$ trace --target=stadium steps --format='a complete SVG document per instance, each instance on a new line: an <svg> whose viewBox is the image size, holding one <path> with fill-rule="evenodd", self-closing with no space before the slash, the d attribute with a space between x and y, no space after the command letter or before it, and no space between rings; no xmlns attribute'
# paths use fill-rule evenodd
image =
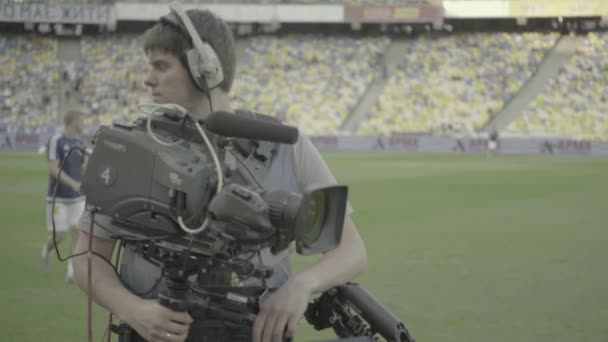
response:
<svg viewBox="0 0 608 342"><path fill-rule="evenodd" d="M61 37L58 42L57 60L61 62L78 62L81 57L81 51L80 38L76 37ZM64 84L62 81L59 93L59 110L60 120L67 109L79 107L80 99L80 95L74 92L72 92L68 100L65 95L69 84Z"/></svg>
<svg viewBox="0 0 608 342"><path fill-rule="evenodd" d="M506 104L504 108L485 124L482 130L488 133L494 129L499 131L506 128L511 122L521 115L532 100L544 90L549 80L558 74L561 67L568 62L583 41L580 37L565 35L560 37L552 49L547 54L544 58L537 71L519 90L512 100Z"/></svg>
<svg viewBox="0 0 608 342"><path fill-rule="evenodd" d="M76 61L80 60L81 55L80 38L76 37L61 37L58 42L57 59L61 61Z"/></svg>
<svg viewBox="0 0 608 342"><path fill-rule="evenodd" d="M355 108L342 124L339 131L350 133L355 133L361 122L365 119L367 115L376 103L383 92L388 80L384 78L376 78L367 88ZM407 44L405 40L393 40L388 47L382 61L385 66L387 75L391 75L397 65L402 59L407 50Z"/></svg>
<svg viewBox="0 0 608 342"><path fill-rule="evenodd" d="M340 132L351 133L355 132L359 124L366 116L376 102L386 86L387 80L383 79L374 79L368 86L362 97L360 99L352 113L344 121L340 128Z"/></svg>
<svg viewBox="0 0 608 342"><path fill-rule="evenodd" d="M241 39L243 38L239 39L236 39L235 44L235 48L236 52L237 60L246 54L245 53L245 52L248 46L249 42L247 39Z"/></svg>

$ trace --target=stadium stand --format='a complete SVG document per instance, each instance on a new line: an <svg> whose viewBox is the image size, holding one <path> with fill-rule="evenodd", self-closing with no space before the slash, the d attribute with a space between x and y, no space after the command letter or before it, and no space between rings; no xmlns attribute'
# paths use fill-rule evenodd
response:
<svg viewBox="0 0 608 342"><path fill-rule="evenodd" d="M0 39L0 83L2 91L0 91L0 124L24 124L30 126L45 124L56 118L57 110L58 88L61 65L56 61L57 39L35 35L3 35Z"/></svg>
<svg viewBox="0 0 608 342"><path fill-rule="evenodd" d="M426 35L408 39L406 54L390 76L379 100L359 129L357 134L388 134L392 132L443 132L449 128L463 132L476 131L513 96L535 71L543 57L556 41L558 34L528 33L478 33L474 34ZM385 36L369 36L361 38L344 35L291 34L283 36L259 36L242 39L244 53L239 56L238 75L233 94L235 108L246 108L276 116L310 134L335 134L344 120L353 110L372 81L382 76L381 60L391 41ZM82 60L71 63L56 61L58 45L57 38L32 34L13 34L0 37L0 124L44 125L57 119L59 95L63 86L69 83L89 115L85 121L91 125L107 124L116 119L130 120L142 114L136 108L138 103L150 101L143 82L148 66L142 53L140 35L122 34L84 35L81 40ZM608 103L605 91L608 84L607 33L589 33L572 59L520 117L513 122L504 133L519 135L556 135L588 139L608 139Z"/></svg>
<svg viewBox="0 0 608 342"><path fill-rule="evenodd" d="M512 122L507 128L507 133L522 135L556 135L573 137L583 139L608 139L608 85L608 60L605 55L608 50L608 33L591 33L586 36L582 45L576 52L572 59L561 69L559 75L548 83L545 90L536 98L520 117Z"/></svg>
<svg viewBox="0 0 608 342"><path fill-rule="evenodd" d="M373 65L389 42L388 38L363 38L292 35L284 37L268 36L255 37L244 40L245 52L239 59L237 78L234 86L233 97L235 108L245 108L279 117L289 123L298 125L306 133L333 133L353 108L376 72ZM85 107L91 114L86 121L90 124L107 124L116 119L131 120L142 113L136 109L138 103L149 101L143 81L148 67L141 48L141 40L134 35L83 36L81 43L83 54L82 65L77 68L81 78L80 94Z"/></svg>
<svg viewBox="0 0 608 342"><path fill-rule="evenodd" d="M80 86L80 94L84 105L92 115L85 121L92 124L109 124L113 120L119 119L128 121L143 114L137 110L137 104L143 102L151 102L147 95L147 90L144 84L144 80L148 65L143 53L141 36L129 34L115 35L108 34L97 36L84 36L81 41L81 48L83 55L79 69L82 82Z"/></svg>
<svg viewBox="0 0 608 342"><path fill-rule="evenodd" d="M85 4L104 5L110 5L120 1L114 0L48 0L45 2L47 2L51 4ZM36 2L38 1L33 0L29 0L29 2Z"/></svg>
<svg viewBox="0 0 608 342"><path fill-rule="evenodd" d="M282 0L188 0L186 1L181 1L184 3L189 3L196 4L200 3L209 4L269 4L277 4L283 2ZM140 3L153 3L157 2L164 3L168 2L165 0L126 0L116 1L115 2Z"/></svg>
<svg viewBox="0 0 608 342"><path fill-rule="evenodd" d="M274 115L291 124L296 124L306 133L334 133L353 108L377 72L380 56L389 44L389 39L385 37L356 38L345 36L290 35L285 37L265 36L250 38L241 61L233 93L236 106Z"/></svg>
<svg viewBox="0 0 608 342"><path fill-rule="evenodd" d="M280 3L303 4L364 4L381 5L409 4L431 3L434 1L424 0L189 0L183 2L188 3L214 3L218 4L223 3L238 3L245 4L249 3L254 4L276 4ZM123 0L119 1L115 0L107 0L113 2L125 2L138 3L145 2L149 3L158 2L166 2L166 0ZM58 1L71 1L69 0L55 0ZM105 0L96 0L98 2L102 2ZM89 0L94 2L95 0Z"/></svg>
<svg viewBox="0 0 608 342"><path fill-rule="evenodd" d="M384 92L368 117L359 127L358 134L388 134L392 132L439 132L447 130L456 130L464 133L476 131L509 100L534 72L547 52L556 42L558 35L554 33L549 34L537 33L476 33L471 34L437 35L424 35L411 40L403 60L390 77Z"/></svg>

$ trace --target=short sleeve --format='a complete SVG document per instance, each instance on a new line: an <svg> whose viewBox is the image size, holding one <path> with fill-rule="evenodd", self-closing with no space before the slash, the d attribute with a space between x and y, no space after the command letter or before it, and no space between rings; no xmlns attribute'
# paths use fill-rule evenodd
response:
<svg viewBox="0 0 608 342"><path fill-rule="evenodd" d="M300 137L294 148L294 154L296 162L296 173L299 187L301 191L311 188L315 188L334 185L338 184L334 176L319 152L312 143L309 138L304 135L300 135ZM353 207L347 202L346 215L348 216L353 213Z"/></svg>
<svg viewBox="0 0 608 342"><path fill-rule="evenodd" d="M118 231L117 227L111 224L111 218L105 215L96 214L94 217L95 224L93 230L93 235L98 238L109 240L113 240L112 236ZM91 227L90 207L87 207L83 213L79 221L78 226L79 230L84 231L82 232L90 233Z"/></svg>
<svg viewBox="0 0 608 342"><path fill-rule="evenodd" d="M60 136L58 135L54 135L49 141L47 148L47 157L49 161L54 160L61 160L61 154L60 156L61 151L60 146Z"/></svg>

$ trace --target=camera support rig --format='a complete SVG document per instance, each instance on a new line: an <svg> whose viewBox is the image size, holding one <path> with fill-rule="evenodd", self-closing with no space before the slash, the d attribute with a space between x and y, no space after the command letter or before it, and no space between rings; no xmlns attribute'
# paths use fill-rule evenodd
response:
<svg viewBox="0 0 608 342"><path fill-rule="evenodd" d="M191 255L188 250L179 252L166 249L153 241L136 241L136 250L143 256L151 261L164 264L159 286L158 296L160 304L176 311L187 311L195 321L192 325L186 342L231 341L237 342L251 341L251 332L260 305L275 289L260 287L246 287L230 286L226 274L243 274L250 273L262 278L270 277L273 270L262 265L254 265L246 261L240 264L224 263L209 257ZM324 342L375 342L383 340L389 342L415 342L405 325L372 294L357 283L348 283L327 290L309 304L305 314L306 319L317 331L332 328L339 338ZM119 342L138 342L145 341L131 328L124 324L120 326L113 326L113 331L119 335ZM216 286L223 283L227 286Z"/></svg>
<svg viewBox="0 0 608 342"><path fill-rule="evenodd" d="M346 208L347 189L344 185L308 190L303 193L284 191L265 191L246 170L238 168L226 174L227 167L218 161L217 155L224 156L227 145L239 151L237 139L216 138L216 146L212 145L196 119L185 115L152 115L131 125L117 124L100 128L85 174L83 185L88 203L98 209L100 214L110 217L117 231L113 238L122 240L147 260L162 265L157 297L162 305L177 311L188 311L194 320L186 342L250 341L254 321L264 298L275 290L266 286L266 282L273 274L273 268L251 260L267 248L274 254L286 250L293 241L299 254L315 254L327 252L339 245ZM347 340L390 341L413 341L404 325L372 295L356 284L347 284L329 290L308 307L305 317L317 329L333 328L337 335ZM121 342L143 341L129 326L112 329L119 334ZM249 116L249 120L275 121L270 128L280 130L282 125L273 118L249 112L237 112L235 117ZM249 153L255 154L257 141L252 141ZM248 286L250 277L261 281ZM212 122L214 117L212 113L203 124ZM207 151L202 145L204 139Z"/></svg>

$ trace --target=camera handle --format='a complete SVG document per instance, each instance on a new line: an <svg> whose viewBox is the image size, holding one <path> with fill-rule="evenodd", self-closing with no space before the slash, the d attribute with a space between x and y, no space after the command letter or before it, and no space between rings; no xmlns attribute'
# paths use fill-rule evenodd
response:
<svg viewBox="0 0 608 342"><path fill-rule="evenodd" d="M159 287L158 299L160 304L176 312L185 312L188 308L187 296L189 287L188 286L186 277L172 277L168 272L164 272L163 277L160 282Z"/></svg>
<svg viewBox="0 0 608 342"><path fill-rule="evenodd" d="M374 341L373 336L379 335L389 342L415 342L405 325L368 290L356 283L348 283L328 290L307 307L305 314L306 320L317 330L332 328L337 335L342 338L356 338L351 341L366 341L365 337L370 341ZM343 339L328 341L348 341Z"/></svg>

